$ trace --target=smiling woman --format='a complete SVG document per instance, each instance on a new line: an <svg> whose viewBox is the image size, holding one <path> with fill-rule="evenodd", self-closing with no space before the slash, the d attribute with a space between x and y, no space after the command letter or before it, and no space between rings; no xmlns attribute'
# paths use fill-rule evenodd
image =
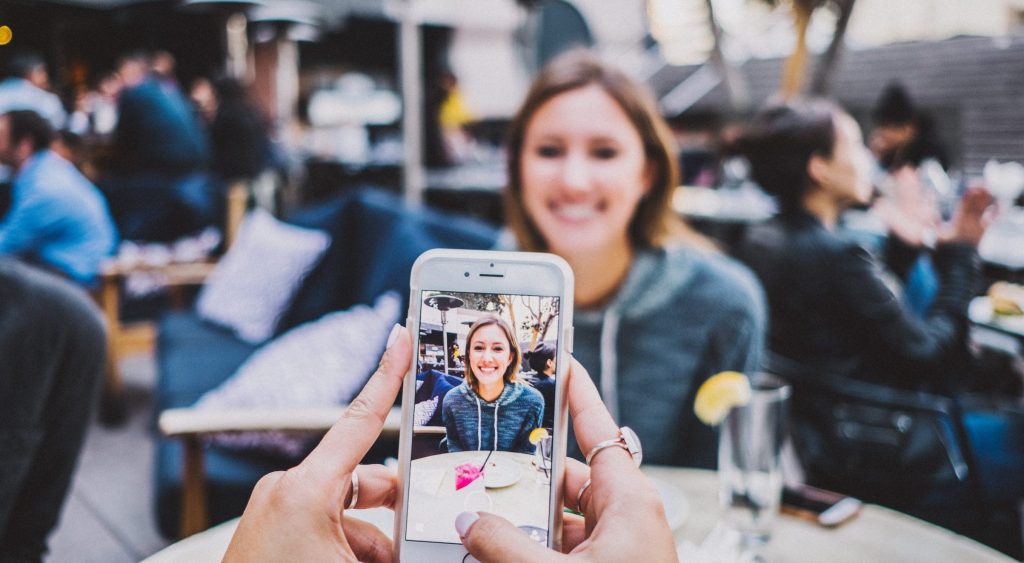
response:
<svg viewBox="0 0 1024 563"><path fill-rule="evenodd" d="M533 453L535 446L529 442L529 432L541 426L545 402L539 391L521 381L518 374L522 356L512 329L503 321L496 317L486 316L475 322L466 336L465 381L445 396L443 406L443 418L446 428L449 453L467 450L488 450Z"/></svg>
<svg viewBox="0 0 1024 563"><path fill-rule="evenodd" d="M717 372L757 370L764 328L763 299L758 285L748 270L714 250L711 245L686 227L669 205L678 183L678 155L671 133L650 96L622 71L609 66L587 51L572 51L557 58L539 74L509 129L508 184L504 198L510 227L518 249L553 252L568 261L575 274L575 357L594 375L610 412L640 435L648 459L654 463L712 466L716 447L713 433L697 421L689 407L699 384Z"/></svg>

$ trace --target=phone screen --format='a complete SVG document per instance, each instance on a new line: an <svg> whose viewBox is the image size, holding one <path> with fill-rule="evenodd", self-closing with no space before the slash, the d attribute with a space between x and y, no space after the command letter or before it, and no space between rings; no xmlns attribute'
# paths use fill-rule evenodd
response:
<svg viewBox="0 0 1024 563"><path fill-rule="evenodd" d="M503 516L540 543L547 544L552 488L554 430L560 326L560 302L557 296L431 291L421 291L415 396L408 486L406 540L460 544L453 522L462 511L487 511Z"/></svg>

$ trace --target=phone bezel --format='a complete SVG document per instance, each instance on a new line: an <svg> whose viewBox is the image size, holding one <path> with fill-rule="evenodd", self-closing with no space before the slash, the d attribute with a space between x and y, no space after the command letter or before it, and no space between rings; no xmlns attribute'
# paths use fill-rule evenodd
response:
<svg viewBox="0 0 1024 563"><path fill-rule="evenodd" d="M418 258L412 269L407 326L416 339L413 351L418 350L420 308L420 291L427 290L556 296L560 297L556 381L563 381L568 370L572 347L573 275L570 266L558 256L542 253L455 250L441 249L428 251ZM395 510L395 559L405 561L462 561L467 552L461 544L406 540L408 489L406 485L411 461L411 434L417 360L415 351L403 384L402 424L400 433L398 487ZM552 493L549 498L548 546L554 549L560 548L562 525L562 499L564 495L564 472L568 422L566 385L556 384L555 400L557 409L553 427Z"/></svg>

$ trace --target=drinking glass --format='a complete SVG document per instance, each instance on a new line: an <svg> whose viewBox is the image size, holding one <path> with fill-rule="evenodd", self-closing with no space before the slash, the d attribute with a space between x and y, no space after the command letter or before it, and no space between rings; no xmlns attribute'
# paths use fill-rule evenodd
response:
<svg viewBox="0 0 1024 563"><path fill-rule="evenodd" d="M546 484L550 483L550 478L552 451L552 436L547 436L540 439L535 448L535 464L538 471L537 482L541 484Z"/></svg>
<svg viewBox="0 0 1024 563"><path fill-rule="evenodd" d="M748 547L755 547L769 541L772 524L779 509L782 488L781 451L786 432L786 405L791 389L780 380L767 374L757 374L751 380L751 398L747 404L733 408L723 422L720 433L718 466L719 478L719 491L723 523L741 534L743 544Z"/></svg>

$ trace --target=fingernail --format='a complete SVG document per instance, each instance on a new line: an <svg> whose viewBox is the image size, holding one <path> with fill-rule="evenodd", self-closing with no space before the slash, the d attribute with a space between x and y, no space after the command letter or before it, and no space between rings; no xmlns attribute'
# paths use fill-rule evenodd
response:
<svg viewBox="0 0 1024 563"><path fill-rule="evenodd" d="M401 326L400 324L396 323L393 327L388 337L386 345L386 349L389 349L393 344L397 338L400 332Z"/></svg>
<svg viewBox="0 0 1024 563"><path fill-rule="evenodd" d="M465 537L472 525L479 519L479 515L474 512L464 511L458 515L455 521L455 526L458 534L461 538Z"/></svg>

